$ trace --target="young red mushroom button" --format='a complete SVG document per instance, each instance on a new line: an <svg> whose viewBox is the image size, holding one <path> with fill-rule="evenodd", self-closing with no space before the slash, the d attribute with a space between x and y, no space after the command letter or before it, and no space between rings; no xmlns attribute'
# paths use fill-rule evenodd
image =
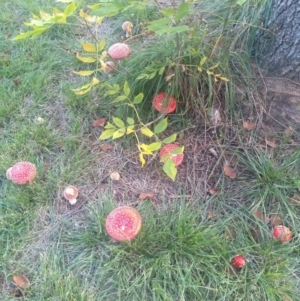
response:
<svg viewBox="0 0 300 301"><path fill-rule="evenodd" d="M282 225L277 225L273 230L273 237L277 239L282 243L286 243L290 241L292 238L292 234L291 230L287 227Z"/></svg>
<svg viewBox="0 0 300 301"><path fill-rule="evenodd" d="M109 74L114 72L116 67L115 68L115 63L112 61L108 61L104 63L105 65L103 66L105 66L103 71L108 74Z"/></svg>
<svg viewBox="0 0 300 301"><path fill-rule="evenodd" d="M240 255L236 255L232 260L232 265L237 268L241 268L245 266L246 262L246 260L244 256Z"/></svg>
<svg viewBox="0 0 300 301"><path fill-rule="evenodd" d="M71 205L72 205L76 204L77 200L78 193L78 189L74 186L70 185L68 186L64 189L63 194L64 198L68 200Z"/></svg>
<svg viewBox="0 0 300 301"><path fill-rule="evenodd" d="M126 38L130 37L132 35L132 31L133 25L130 21L126 21L122 24L122 28L125 32L126 30Z"/></svg>
<svg viewBox="0 0 300 301"><path fill-rule="evenodd" d="M175 98L172 96L168 96L165 92L161 92L157 94L153 100L153 105L155 109L159 112L167 114L171 113L176 110L177 103Z"/></svg>
<svg viewBox="0 0 300 301"><path fill-rule="evenodd" d="M108 54L112 59L117 60L121 60L127 58L129 55L130 57L131 51L130 46L124 43L116 43L111 46L110 46L108 50Z"/></svg>
<svg viewBox="0 0 300 301"><path fill-rule="evenodd" d="M22 185L23 184L27 184L31 182L35 177L37 172L36 167L35 165L29 162L18 162L7 170L6 173L6 177L13 182L13 183Z"/></svg>
<svg viewBox="0 0 300 301"><path fill-rule="evenodd" d="M110 212L106 219L106 230L109 236L118 241L131 240L136 237L139 232L141 228L142 223L142 219L140 213L135 209L131 207L126 206L122 206L117 208Z"/></svg>
<svg viewBox="0 0 300 301"><path fill-rule="evenodd" d="M168 160L168 159L172 159L175 164L175 166L177 166L181 164L183 160L184 156L184 154L183 153L179 154L172 154L172 150L173 150L180 147L176 144L174 144L170 143L172 144L167 144L163 147L161 149L159 154L160 158L164 157L165 155L165 160L164 162Z"/></svg>

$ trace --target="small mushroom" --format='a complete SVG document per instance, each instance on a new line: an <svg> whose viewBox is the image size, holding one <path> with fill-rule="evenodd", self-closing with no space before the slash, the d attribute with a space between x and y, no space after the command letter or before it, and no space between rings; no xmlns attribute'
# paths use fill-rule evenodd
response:
<svg viewBox="0 0 300 301"><path fill-rule="evenodd" d="M157 94L153 100L153 105L155 109L159 112L164 113L166 114L171 113L176 110L177 103L176 100L173 96L168 96L165 92L161 92Z"/></svg>
<svg viewBox="0 0 300 301"><path fill-rule="evenodd" d="M70 185L68 186L64 189L63 194L64 198L68 200L71 205L72 205L76 204L77 200L78 193L78 189L74 186Z"/></svg>
<svg viewBox="0 0 300 301"><path fill-rule="evenodd" d="M184 154L183 153L179 154L172 154L172 150L173 150L179 147L177 144L174 144L170 143L172 144L167 144L163 147L161 149L159 154L160 158L164 157L165 155L165 160L166 162L169 158L170 159L175 163L175 166L177 166L181 164L183 160L184 156Z"/></svg>
<svg viewBox="0 0 300 301"><path fill-rule="evenodd" d="M126 38L133 36L132 35L132 31L133 25L130 21L126 21L122 24L122 28L125 32L126 30L126 36L125 34Z"/></svg>
<svg viewBox="0 0 300 301"><path fill-rule="evenodd" d="M131 207L126 206L122 206L117 208L110 212L106 219L106 230L109 236L118 241L129 241L136 237L140 230L142 225L142 219L140 213L135 209Z"/></svg>
<svg viewBox="0 0 300 301"><path fill-rule="evenodd" d="M105 65L103 66L105 66L103 71L108 74L110 74L114 72L115 70L115 63L112 61L108 61L104 63Z"/></svg>
<svg viewBox="0 0 300 301"><path fill-rule="evenodd" d="M277 225L273 230L273 237L277 239L282 243L286 243L290 241L291 240L293 236L291 231L288 227L281 225Z"/></svg>
<svg viewBox="0 0 300 301"><path fill-rule="evenodd" d="M124 43L116 43L111 46L110 46L108 50L108 54L112 59L117 60L121 60L126 58L130 56L131 52L130 46Z"/></svg>
<svg viewBox="0 0 300 301"><path fill-rule="evenodd" d="M244 256L240 255L238 255L234 256L234 257L231 262L233 263L231 264L237 268L241 268L245 266L246 264L246 260Z"/></svg>
<svg viewBox="0 0 300 301"><path fill-rule="evenodd" d="M13 183L22 185L23 184L27 184L31 182L35 177L37 172L36 167L34 164L24 161L26 162L19 162L14 165L7 170L6 173L6 177L13 182Z"/></svg>

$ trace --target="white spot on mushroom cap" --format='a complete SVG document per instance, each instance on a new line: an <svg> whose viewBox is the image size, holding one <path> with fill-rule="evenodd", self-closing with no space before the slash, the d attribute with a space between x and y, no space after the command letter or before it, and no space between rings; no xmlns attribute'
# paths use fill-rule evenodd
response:
<svg viewBox="0 0 300 301"><path fill-rule="evenodd" d="M71 205L73 205L77 202L78 190L75 186L70 185L68 186L64 189L63 194L64 198L68 200L69 201Z"/></svg>

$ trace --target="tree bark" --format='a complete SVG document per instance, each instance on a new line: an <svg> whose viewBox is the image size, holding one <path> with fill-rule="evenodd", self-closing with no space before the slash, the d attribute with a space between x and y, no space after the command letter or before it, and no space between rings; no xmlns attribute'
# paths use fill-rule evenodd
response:
<svg viewBox="0 0 300 301"><path fill-rule="evenodd" d="M267 29L258 33L256 52L255 56L258 60L259 65L273 74L282 77L290 79L295 81L300 82L300 0L274 0L269 15L263 23L264 23L263 27Z"/></svg>

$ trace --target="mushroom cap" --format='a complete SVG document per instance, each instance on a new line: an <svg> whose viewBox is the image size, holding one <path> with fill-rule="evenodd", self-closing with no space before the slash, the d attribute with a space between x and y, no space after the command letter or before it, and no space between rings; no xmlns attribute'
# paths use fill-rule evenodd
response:
<svg viewBox="0 0 300 301"><path fill-rule="evenodd" d="M68 186L64 189L63 194L64 198L68 200L71 204L75 204L76 203L76 199L78 195L78 189L74 186L70 185Z"/></svg>
<svg viewBox="0 0 300 301"><path fill-rule="evenodd" d="M171 113L176 110L177 103L175 98L172 96L168 96L165 92L161 92L157 94L153 100L153 105L156 110L162 113L167 113L165 114Z"/></svg>
<svg viewBox="0 0 300 301"><path fill-rule="evenodd" d="M142 225L142 219L140 213L135 209L131 207L126 206L122 206L117 208L110 212L106 219L106 230L109 236L118 241L132 240L135 236L136 237L140 230Z"/></svg>
<svg viewBox="0 0 300 301"><path fill-rule="evenodd" d="M161 149L159 153L160 158L162 158L165 154L169 154L168 155L166 158L166 162L168 159L172 159L175 164L175 166L177 166L181 164L183 160L184 156L184 154L172 154L171 151L179 147L177 144L171 143L172 144L167 144L163 147Z"/></svg>
<svg viewBox="0 0 300 301"><path fill-rule="evenodd" d="M13 182L13 183L22 185L23 184L27 184L31 182L35 177L37 172L36 167L35 165L29 162L23 161L25 162L19 162L14 165L7 170L6 173L6 177Z"/></svg>
<svg viewBox="0 0 300 301"><path fill-rule="evenodd" d="M246 262L246 260L244 256L240 255L236 255L232 260L232 265L238 268L241 268L245 266Z"/></svg>
<svg viewBox="0 0 300 301"><path fill-rule="evenodd" d="M106 64L105 65L104 72L108 74L113 73L115 70L115 63L112 61L108 61L104 63Z"/></svg>
<svg viewBox="0 0 300 301"><path fill-rule="evenodd" d="M130 31L132 29L133 25L130 21L125 21L122 25L122 29L125 31Z"/></svg>
<svg viewBox="0 0 300 301"><path fill-rule="evenodd" d="M273 237L277 239L282 243L286 243L290 241L291 240L293 236L291 231L288 227L281 225L277 225L273 230Z"/></svg>
<svg viewBox="0 0 300 301"><path fill-rule="evenodd" d="M113 59L117 60L121 60L127 58L129 55L130 57L131 51L130 46L124 43L116 43L109 47L108 51L108 55Z"/></svg>

